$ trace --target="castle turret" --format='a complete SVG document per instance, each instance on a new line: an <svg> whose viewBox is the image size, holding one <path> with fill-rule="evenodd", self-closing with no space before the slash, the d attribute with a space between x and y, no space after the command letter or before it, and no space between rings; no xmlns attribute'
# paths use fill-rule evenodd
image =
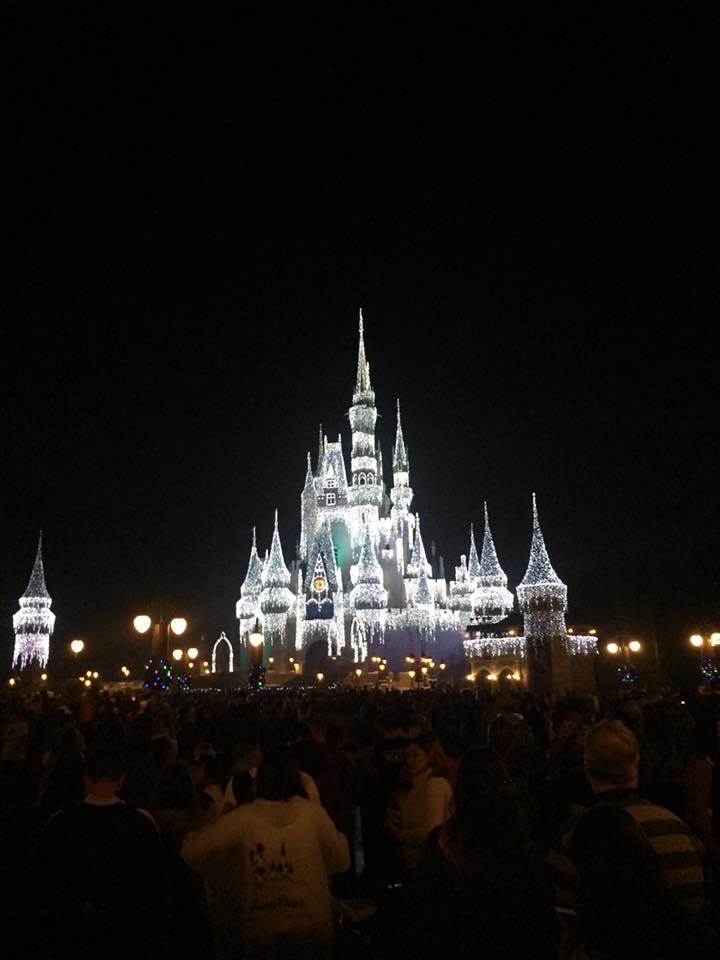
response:
<svg viewBox="0 0 720 960"><path fill-rule="evenodd" d="M475 617L483 624L497 623L509 616L513 609L513 595L507 588L507 577L499 563L490 527L486 501L484 507L484 531L481 555L477 568L476 588L471 597L471 603ZM474 537L470 548L474 550Z"/></svg>
<svg viewBox="0 0 720 960"><path fill-rule="evenodd" d="M371 385L369 364L365 355L362 311L360 311L358 361L356 383L349 415L352 433L351 476L351 485L349 493L349 504L354 508L353 539L355 547L363 542L363 526L366 521L377 523L382 496L375 442L375 428L377 417L374 392Z"/></svg>
<svg viewBox="0 0 720 960"><path fill-rule="evenodd" d="M312 470L310 454L308 451L307 458L307 467L305 481L301 497L301 523L300 560L304 563L307 559L307 552L312 540L317 523L317 494L315 480Z"/></svg>
<svg viewBox="0 0 720 960"><path fill-rule="evenodd" d="M55 615L50 609L52 601L45 583L42 553L42 533L40 533L36 557L28 584L24 593L19 599L20 608L13 617L13 626L15 634L15 641L12 666L22 669L35 661L40 667L45 667L49 659L50 641L54 629Z"/></svg>
<svg viewBox="0 0 720 960"><path fill-rule="evenodd" d="M407 516L412 500L413 492L409 482L409 460L402 430L399 399L397 405L397 416L396 437L393 449L393 485L390 496L393 505L392 512L393 523L399 525Z"/></svg>
<svg viewBox="0 0 720 960"><path fill-rule="evenodd" d="M373 544L369 524L365 524L363 544L358 564L357 581L350 594L350 601L355 610L383 610L387 608L388 593L383 584L383 572Z"/></svg>
<svg viewBox="0 0 720 960"><path fill-rule="evenodd" d="M450 585L449 594L447 604L449 609L456 610L460 615L462 627L472 613L471 595L473 590L469 577L466 559L465 555L461 555L461 564L455 568L455 579Z"/></svg>
<svg viewBox="0 0 720 960"><path fill-rule="evenodd" d="M529 686L535 693L561 692L568 684L567 655L565 648L566 628L564 615L567 608L567 588L553 568L549 558L540 526L535 494L533 492L533 530L529 562L525 575L517 588L519 606L524 618L524 625L527 649Z"/></svg>
<svg viewBox="0 0 720 960"><path fill-rule="evenodd" d="M295 597L290 589L291 575L284 561L278 526L278 516L276 511L273 537L270 552L262 571L262 589L259 600L263 621L265 641L282 666L286 657L286 649L285 645L287 620L294 606Z"/></svg>

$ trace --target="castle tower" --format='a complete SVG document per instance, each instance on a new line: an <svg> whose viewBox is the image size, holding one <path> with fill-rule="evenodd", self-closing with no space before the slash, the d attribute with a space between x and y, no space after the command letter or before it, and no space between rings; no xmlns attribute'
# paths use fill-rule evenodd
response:
<svg viewBox="0 0 720 960"><path fill-rule="evenodd" d="M359 326L359 345L356 383L349 415L352 433L351 478L348 500L353 512L353 547L362 546L364 535L364 523L370 522L376 532L382 497L382 487L379 481L379 471L375 443L375 428L377 417L374 392L371 385L369 364L365 355L362 311L360 311Z"/></svg>
<svg viewBox="0 0 720 960"><path fill-rule="evenodd" d="M513 595L507 588L507 577L499 563L490 527L486 501L484 507L484 532L481 557L477 565L476 588L470 599L474 614L481 624L491 624L499 622L509 616L513 609ZM474 548L474 538L471 530L471 562Z"/></svg>
<svg viewBox="0 0 720 960"><path fill-rule="evenodd" d="M317 523L317 496L315 478L312 471L310 453L307 453L307 468L304 487L301 496L301 524L300 559L303 563L308 560L307 553L312 540Z"/></svg>
<svg viewBox="0 0 720 960"><path fill-rule="evenodd" d="M400 404L398 399L397 404L397 422L395 443L393 449L393 486L391 490L392 512L393 527L399 527L406 520L413 497L413 492L409 482L409 461L402 431Z"/></svg>
<svg viewBox="0 0 720 960"><path fill-rule="evenodd" d="M295 606L295 597L290 589L291 575L285 563L278 528L278 516L276 511L273 537L269 555L263 567L262 576L262 590L259 597L260 610L262 614L263 628L267 652L271 652L277 661L280 669L285 669L287 662L289 639L285 637L289 617Z"/></svg>
<svg viewBox="0 0 720 960"><path fill-rule="evenodd" d="M358 565L357 583L350 592L350 601L355 610L383 610L387 608L388 593L383 584L383 572L373 544L370 529L370 525L366 523L364 529L364 538Z"/></svg>
<svg viewBox="0 0 720 960"><path fill-rule="evenodd" d="M13 617L13 627L15 634L15 641L12 666L23 669L34 661L41 667L45 667L49 658L50 640L54 629L55 615L50 609L52 601L45 583L42 555L42 532L40 534L36 557L28 585L23 595L19 598L20 608Z"/></svg>
<svg viewBox="0 0 720 960"><path fill-rule="evenodd" d="M529 562L525 575L517 588L519 606L524 618L529 688L536 693L558 693L569 687L569 668L567 652L565 648L566 628L564 615L567 608L567 588L553 568L549 558L540 526L535 494L533 492L533 530Z"/></svg>
<svg viewBox="0 0 720 960"><path fill-rule="evenodd" d="M246 576L240 588L241 597L236 604L236 616L239 626L239 635L241 659L244 659L244 638L253 625L260 612L259 607L259 599L262 588L262 579L263 563L260 559L257 551L256 536L256 531L253 527L252 543Z"/></svg>

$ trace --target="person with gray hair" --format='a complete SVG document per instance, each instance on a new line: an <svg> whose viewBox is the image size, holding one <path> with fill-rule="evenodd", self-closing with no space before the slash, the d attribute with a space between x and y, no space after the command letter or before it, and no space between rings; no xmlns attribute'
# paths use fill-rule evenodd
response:
<svg viewBox="0 0 720 960"><path fill-rule="evenodd" d="M708 913L710 897L709 883L703 863L705 850L690 828L672 812L640 797L638 793L640 752L636 736L619 720L601 720L587 731L584 741L584 769L593 795L588 805L588 810L607 803L623 808L639 825L657 854L665 885L683 909L695 916ZM548 859L555 890L556 907L560 913L574 913L577 905L577 873L569 852L572 835L586 811L563 825L552 846Z"/></svg>

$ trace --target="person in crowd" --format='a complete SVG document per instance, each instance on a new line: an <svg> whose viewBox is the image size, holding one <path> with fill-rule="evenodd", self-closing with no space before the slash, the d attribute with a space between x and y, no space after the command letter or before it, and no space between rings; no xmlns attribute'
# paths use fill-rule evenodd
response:
<svg viewBox="0 0 720 960"><path fill-rule="evenodd" d="M208 902L202 877L179 855L187 834L202 827L203 817L199 794L190 771L182 764L174 764L162 771L157 784L152 806L152 812L163 843L169 888L168 956L174 960L213 960L214 946Z"/></svg>
<svg viewBox="0 0 720 960"><path fill-rule="evenodd" d="M187 837L182 856L203 875L208 886L217 947L221 960L232 960L241 956L266 960L270 958L330 960L335 950L329 886L331 875L349 869L348 841L335 827L323 807L306 796L296 754L283 745L267 751L257 770L257 800L238 807L204 829Z"/></svg>
<svg viewBox="0 0 720 960"><path fill-rule="evenodd" d="M481 956L485 959L523 957L549 960L555 956L556 925L549 885L544 876L542 860L532 846L526 832L521 797L503 761L487 746L468 749L460 758L453 801L453 812L445 824L432 830L421 859L404 890L399 935L409 955L422 960L434 960L443 955L460 959Z"/></svg>
<svg viewBox="0 0 720 960"><path fill-rule="evenodd" d="M194 755L190 769L194 786L207 798L206 805L208 815L210 819L214 819L222 815L224 811L225 800L222 785L224 781L222 766L216 757L205 754Z"/></svg>
<svg viewBox="0 0 720 960"><path fill-rule="evenodd" d="M703 847L691 829L671 811L639 797L639 750L636 738L621 721L601 720L587 731L584 746L584 765L593 795L589 805L611 804L623 808L639 823L657 854L666 884L683 908L696 915L705 915L709 904ZM577 875L568 851L571 836L586 812L573 818L561 829L550 851L549 862L555 886L556 905L562 910L575 911L577 904Z"/></svg>
<svg viewBox="0 0 720 960"><path fill-rule="evenodd" d="M708 925L689 915L668 888L661 861L640 822L625 808L611 804L600 804L586 813L579 822L570 839L569 853L577 873L577 918L564 954L569 960L634 960L639 957L668 960L687 955L696 960L713 960L720 955L720 941Z"/></svg>
<svg viewBox="0 0 720 960"><path fill-rule="evenodd" d="M134 957L151 959L162 955L167 943L168 903L167 880L163 851L157 827L149 813L133 808L118 798L124 775L124 758L115 748L98 747L88 758L85 774L86 795L82 802L55 814L44 827L24 871L22 902L28 912L24 919L24 955L35 960L53 960L57 958L127 958L129 950Z"/></svg>
<svg viewBox="0 0 720 960"><path fill-rule="evenodd" d="M447 768L439 739L433 734L424 734L410 743L406 751L406 761L400 777L408 785L394 794L388 805L386 816L386 828L398 845L401 866L406 872L417 866L427 837L434 828L443 824L449 816L452 793L447 774Z"/></svg>

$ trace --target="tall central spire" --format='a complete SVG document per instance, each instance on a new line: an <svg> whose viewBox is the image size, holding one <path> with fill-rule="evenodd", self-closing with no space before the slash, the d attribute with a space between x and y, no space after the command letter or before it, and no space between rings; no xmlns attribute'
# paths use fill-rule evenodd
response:
<svg viewBox="0 0 720 960"><path fill-rule="evenodd" d="M358 359L356 383L356 393L363 393L371 390L370 375L369 364L366 359L364 340L364 335L362 309L359 310L359 338Z"/></svg>

